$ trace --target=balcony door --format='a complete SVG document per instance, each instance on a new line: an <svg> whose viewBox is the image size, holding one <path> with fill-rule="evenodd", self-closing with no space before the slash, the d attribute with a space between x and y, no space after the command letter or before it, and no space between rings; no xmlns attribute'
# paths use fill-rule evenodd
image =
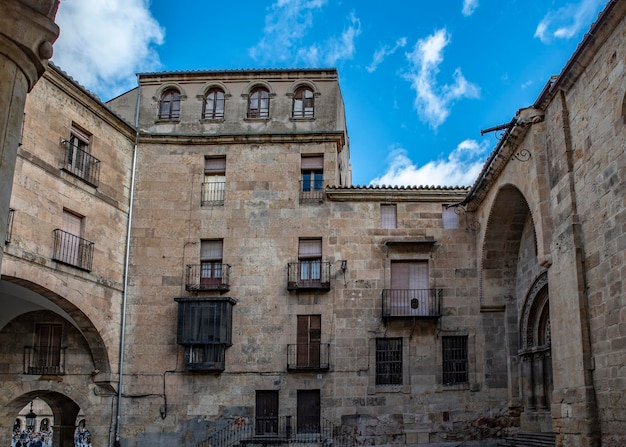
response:
<svg viewBox="0 0 626 447"><path fill-rule="evenodd" d="M278 391L256 391L256 435L278 435L278 409L279 411Z"/></svg>
<svg viewBox="0 0 626 447"><path fill-rule="evenodd" d="M62 331L62 324L37 324L35 329L36 333L35 358L34 365L37 374L58 374L60 371L60 355Z"/></svg>
<svg viewBox="0 0 626 447"><path fill-rule="evenodd" d="M222 240L201 240L201 252L200 256L201 264L200 285L204 287L218 287L222 282L222 266L223 244Z"/></svg>
<svg viewBox="0 0 626 447"><path fill-rule="evenodd" d="M320 390L297 390L297 434L316 434L320 433Z"/></svg>
<svg viewBox="0 0 626 447"><path fill-rule="evenodd" d="M315 369L320 367L320 353L321 331L321 315L298 315L297 320L297 368L311 368Z"/></svg>
<svg viewBox="0 0 626 447"><path fill-rule="evenodd" d="M420 316L429 315L429 280L428 261L410 261L406 262L393 262L391 265L391 292L390 296L391 316Z"/></svg>

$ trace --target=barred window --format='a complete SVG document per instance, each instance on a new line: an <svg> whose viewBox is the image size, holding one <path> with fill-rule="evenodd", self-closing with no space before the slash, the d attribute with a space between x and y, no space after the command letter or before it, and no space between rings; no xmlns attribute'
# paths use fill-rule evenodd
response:
<svg viewBox="0 0 626 447"><path fill-rule="evenodd" d="M376 338L376 377L375 381L376 385L402 385L402 338Z"/></svg>
<svg viewBox="0 0 626 447"><path fill-rule="evenodd" d="M468 336L445 336L442 338L443 360L443 385L450 385L459 384L468 382Z"/></svg>

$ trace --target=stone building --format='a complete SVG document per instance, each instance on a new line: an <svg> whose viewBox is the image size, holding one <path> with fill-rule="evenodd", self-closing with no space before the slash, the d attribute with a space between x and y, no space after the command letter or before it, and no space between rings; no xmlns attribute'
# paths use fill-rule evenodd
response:
<svg viewBox="0 0 626 447"><path fill-rule="evenodd" d="M2 264L0 346L0 424L8 434L20 410L37 397L52 408L57 445L68 445L79 413L92 433L94 446L222 446L269 441L370 445L480 442L491 445L522 432L558 446L619 446L625 444L626 308L624 288L626 241L626 0L611 0L559 75L550 79L534 104L519 110L509 122L495 128L503 134L472 187L370 187L352 186L349 141L336 69L201 71L139 74L138 87L104 105L53 66L29 95L12 196L12 228Z"/></svg>

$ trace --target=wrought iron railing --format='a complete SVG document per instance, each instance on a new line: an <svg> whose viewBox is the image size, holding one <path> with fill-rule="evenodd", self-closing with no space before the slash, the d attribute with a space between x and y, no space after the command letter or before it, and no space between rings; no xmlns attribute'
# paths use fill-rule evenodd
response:
<svg viewBox="0 0 626 447"><path fill-rule="evenodd" d="M91 185L97 187L99 182L100 168L100 160L92 156L88 152L84 151L78 147L73 145L68 142L66 145L65 156L65 161L63 169L73 175L81 179Z"/></svg>
<svg viewBox="0 0 626 447"><path fill-rule="evenodd" d="M185 286L187 291L206 291L211 290L228 291L230 287L229 281L230 265L216 262L209 262L192 265L187 265L186 270L186 281Z"/></svg>
<svg viewBox="0 0 626 447"><path fill-rule="evenodd" d="M329 370L329 350L330 344L326 343L313 343L290 344L287 346L288 350L287 355L287 369L293 371L325 371Z"/></svg>
<svg viewBox="0 0 626 447"><path fill-rule="evenodd" d="M325 194L323 184L323 180L310 180L306 181L300 181L300 192L299 199L300 203L319 203L324 202Z"/></svg>
<svg viewBox="0 0 626 447"><path fill-rule="evenodd" d="M91 272L94 243L59 229L53 230L54 236L54 243L53 260L62 263L70 265Z"/></svg>
<svg viewBox="0 0 626 447"><path fill-rule="evenodd" d="M348 444L333 442L333 435L334 429L332 423L324 418L298 418L294 416L282 416L278 417L237 417L228 426L212 432L206 440L199 443L196 447L225 447L259 445L319 443L326 445L346 445Z"/></svg>
<svg viewBox="0 0 626 447"><path fill-rule="evenodd" d="M202 185L201 202L201 206L216 206L224 204L225 186L225 182L203 182Z"/></svg>
<svg viewBox="0 0 626 447"><path fill-rule="evenodd" d="M383 318L415 317L420 318L437 318L441 316L441 289L384 289L382 296L382 314Z"/></svg>
<svg viewBox="0 0 626 447"><path fill-rule="evenodd" d="M288 264L288 290L330 290L330 271L331 263L314 260L309 261L302 261Z"/></svg>
<svg viewBox="0 0 626 447"><path fill-rule="evenodd" d="M65 374L65 366L66 348L55 346L26 346L24 349L24 374L49 375L61 375Z"/></svg>
<svg viewBox="0 0 626 447"><path fill-rule="evenodd" d="M10 208L9 210L5 238L5 244L9 244L11 241L13 225L14 215L14 209Z"/></svg>

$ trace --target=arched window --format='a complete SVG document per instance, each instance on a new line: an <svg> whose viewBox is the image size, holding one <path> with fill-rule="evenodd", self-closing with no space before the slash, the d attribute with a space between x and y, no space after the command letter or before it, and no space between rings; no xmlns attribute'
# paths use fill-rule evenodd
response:
<svg viewBox="0 0 626 447"><path fill-rule="evenodd" d="M159 108L159 119L168 120L176 120L180 118L180 95L179 91L173 88L171 88L164 91L161 97Z"/></svg>
<svg viewBox="0 0 626 447"><path fill-rule="evenodd" d="M204 104L203 119L223 119L224 117L225 96L223 91L217 88L213 88L208 91L204 98Z"/></svg>
<svg viewBox="0 0 626 447"><path fill-rule="evenodd" d="M312 89L308 87L299 87L296 91L293 97L293 109L292 114L293 118L314 118L314 93Z"/></svg>
<svg viewBox="0 0 626 447"><path fill-rule="evenodd" d="M269 96L269 92L266 88L262 87L256 87L250 92L248 104L248 118L269 118L269 104L270 100Z"/></svg>

